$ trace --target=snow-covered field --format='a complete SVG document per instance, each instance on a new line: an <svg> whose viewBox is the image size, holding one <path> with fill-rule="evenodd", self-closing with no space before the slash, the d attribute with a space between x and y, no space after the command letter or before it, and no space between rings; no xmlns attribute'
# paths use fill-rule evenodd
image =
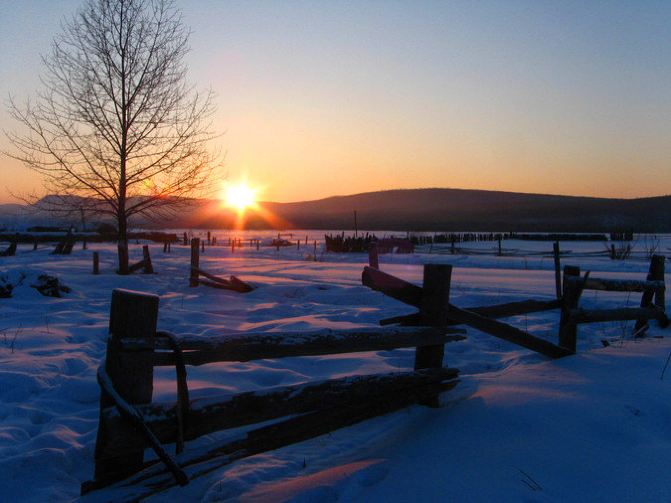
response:
<svg viewBox="0 0 671 503"><path fill-rule="evenodd" d="M468 328L468 340L446 345L445 365L461 369L461 384L443 396L441 409L415 407L384 416L299 444L243 460L153 498L157 501L570 501L671 501L671 369L660 379L671 345L654 323L647 339L631 341L632 321L580 326L577 356L554 361ZM223 330L277 330L376 326L379 319L412 312L412 308L363 287L359 279L367 257L362 254L335 255L318 251L315 262L312 247L231 251L219 237L220 246L209 248L201 258L201 268L216 274L234 274L258 287L247 295L187 285L189 248L175 245L167 255L158 244L150 246L156 274L121 277L114 274L114 246L97 243L66 256L49 255L50 248L20 245L16 257L0 258L0 273L13 281L25 277L10 299L0 299L0 501L60 501L77 499L81 482L92 478L99 392L94 373L104 356L111 288L121 287L160 295L159 329L180 333L211 335ZM555 290L551 256L446 255L424 247L421 254L381 256L381 269L420 285L423 263L437 262L454 264L451 299L458 306L473 306L532 298L553 299ZM205 395L213 390L236 392L344 376L411 369L415 351L405 350L208 365L188 368L192 396ZM626 261L612 261L604 257L562 257L563 263L578 265L593 276L644 279L649 265L642 255ZM556 342L559 313L552 311L509 319L519 327ZM641 296L589 291L583 297L582 306L604 308L637 306ZM56 276L73 291L60 299L44 297L29 285L43 272ZM174 399L174 369L156 368L154 399ZM550 252L552 243L505 241L504 248ZM578 252L604 250L603 243L568 243L561 246ZM104 489L85 497L87 501L113 500L119 495ZM91 251L101 252L101 275L91 275ZM496 243L466 243L462 246L494 249ZM658 251L666 254L669 238L663 236ZM140 246L132 247L131 260L141 258Z"/></svg>

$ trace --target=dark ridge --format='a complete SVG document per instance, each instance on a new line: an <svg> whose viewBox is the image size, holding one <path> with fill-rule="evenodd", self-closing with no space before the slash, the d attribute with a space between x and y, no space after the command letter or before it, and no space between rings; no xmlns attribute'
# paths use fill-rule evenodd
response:
<svg viewBox="0 0 671 503"><path fill-rule="evenodd" d="M351 230L354 226L353 212L357 210L359 230L431 231L558 232L606 232L632 230L636 232L671 232L671 196L623 199L534 194L478 190L429 188L380 191L292 203L259 203L260 211L248 211L244 219L244 227L252 229L318 229ZM189 207L181 209L171 217L149 219L135 218L131 225L154 228L231 228L236 226L236 214L223 208L218 200L194 200ZM0 227L12 216L17 220L17 209L13 204L12 212L3 213L0 206ZM38 212L25 211L32 222L39 223ZM70 220L77 225L78 218L71 216ZM49 217L51 226L55 217Z"/></svg>

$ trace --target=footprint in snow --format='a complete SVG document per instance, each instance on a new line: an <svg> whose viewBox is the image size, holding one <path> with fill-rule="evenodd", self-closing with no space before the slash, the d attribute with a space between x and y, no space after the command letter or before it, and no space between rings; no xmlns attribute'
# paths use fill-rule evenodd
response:
<svg viewBox="0 0 671 503"><path fill-rule="evenodd" d="M628 405L625 405L625 409L633 415L639 417L643 415L642 411L636 407Z"/></svg>

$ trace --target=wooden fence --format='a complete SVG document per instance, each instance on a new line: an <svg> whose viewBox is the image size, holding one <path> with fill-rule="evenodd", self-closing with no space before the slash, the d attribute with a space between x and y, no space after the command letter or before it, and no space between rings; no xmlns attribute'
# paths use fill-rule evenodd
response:
<svg viewBox="0 0 671 503"><path fill-rule="evenodd" d="M563 287L557 272L557 291L563 294L556 300L547 301L534 299L495 305L461 308L449 303L449 286L451 278L451 266L442 266L443 289L447 292L445 299L447 307L441 322L444 326L462 324L475 328L483 332L540 353L552 358L557 358L576 353L577 324L596 322L637 320L634 336L642 335L649 319L656 319L663 328L670 324L665 309L664 256L654 255L651 260L648 276L646 281L590 278L588 273L581 279L579 267L565 265L563 277ZM424 295L423 288L379 270L378 256L374 253L369 255L370 266L363 269L362 284L409 305L421 308ZM558 345L496 319L561 308ZM581 294L585 289L625 292L642 292L640 307L603 310L581 310L578 305ZM415 326L420 324L421 312L380 320L382 325L399 324L403 326ZM426 274L434 266L424 265L425 286L427 282ZM559 267L558 254L554 264Z"/></svg>
<svg viewBox="0 0 671 503"><path fill-rule="evenodd" d="M17 247L17 243L18 242L14 241L9 244L7 248L1 251L0 252L0 257L5 257L14 256L16 253Z"/></svg>
<svg viewBox="0 0 671 503"><path fill-rule="evenodd" d="M667 327L670 323L665 311L665 257L660 255L652 256L646 281L632 280L594 278L587 273L581 279L579 267L569 266L564 267L564 283L562 308L559 333L559 344L575 353L577 338L577 328L579 324L596 322L637 320L633 331L635 336L641 336L648 327L648 320L655 319L663 327ZM616 292L642 292L640 307L636 308L625 308L605 310L587 310L579 308L580 298L584 290L596 290Z"/></svg>
<svg viewBox="0 0 671 503"><path fill-rule="evenodd" d="M191 255L190 266L189 287L196 287L201 285L213 288L223 289L236 291L240 293L247 293L253 290L252 286L236 277L231 274L228 279L222 278L207 272L200 268L200 254L204 247L204 241L201 249L201 243L199 238L193 238L191 241ZM200 278L202 276L207 279Z"/></svg>
<svg viewBox="0 0 671 503"><path fill-rule="evenodd" d="M82 485L82 494L130 478L122 484L134 487L135 497L146 496L177 484L185 484L204 470L203 466L221 466L239 459L327 433L333 430L416 403L435 407L440 392L453 388L457 383L458 370L443 367L444 344L464 339L463 330L443 327L448 293L443 280L446 268L434 265L425 277L424 295L421 301L420 318L423 327L405 328L401 327L307 332L223 334L209 337L180 337L156 330L159 301L158 296L118 289L113 291L110 318L110 330L105 361L98 371L101 394L99 424L95 453L95 479ZM189 400L185 366L227 361L241 362L259 359L385 350L416 347L414 371L350 377L205 399ZM181 452L185 442L218 430L248 425L279 418L285 420L247 432L245 437L187 459L182 456L179 463L167 453L162 444L175 443L177 453ZM168 404L152 403L153 369L157 366L176 366L178 402ZM144 462L143 453L146 446L152 447L165 468Z"/></svg>

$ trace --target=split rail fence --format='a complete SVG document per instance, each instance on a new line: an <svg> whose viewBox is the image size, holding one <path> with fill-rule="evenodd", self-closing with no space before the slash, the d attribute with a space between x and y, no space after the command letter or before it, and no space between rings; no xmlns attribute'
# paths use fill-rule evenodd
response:
<svg viewBox="0 0 671 503"><path fill-rule="evenodd" d="M190 287L196 287L199 285L207 286L213 288L223 289L236 291L240 293L246 293L252 291L253 287L247 283L232 275L227 279L209 273L200 268L200 263L201 243L199 238L193 238L191 241L191 258L189 284ZM200 278L202 275L205 279Z"/></svg>
<svg viewBox="0 0 671 503"><path fill-rule="evenodd" d="M82 494L116 483L134 492L133 498L154 494L236 460L324 434L339 428L416 403L436 407L439 393L457 385L458 370L443 367L443 352L445 343L462 340L464 331L443 326L447 298L442 265L432 269L438 275L426 274L419 321L426 326L277 333L224 333L210 337L178 336L156 330L159 301L158 296L116 289L112 294L109 335L105 361L98 372L101 395L99 425L96 443L94 480L82 484ZM189 400L185 366L221 362L243 362L260 359L387 350L416 347L414 371L348 377L252 392ZM242 438L187 458L184 452L177 461L162 445L175 443L177 455L183 450L185 442L219 430L250 425L271 420L278 422L251 430ZM177 378L177 403L152 403L153 369L158 366L175 366ZM152 447L160 461L145 462L143 456L146 447Z"/></svg>
<svg viewBox="0 0 671 503"><path fill-rule="evenodd" d="M559 255L555 253L555 275L557 286L557 300L545 300L533 299L502 304L461 308L449 302L449 295L452 267L448 265L440 266L447 307L442 322L444 326L463 324L502 339L553 358L563 357L576 352L578 324L597 322L636 320L634 336L643 336L650 319L655 319L663 327L670 325L665 310L665 257L660 255L653 255L646 281L614 279L590 278L588 272L580 278L580 268L573 266L564 266L563 280L559 272ZM377 254L373 250L369 255L369 267L365 267L362 274L362 284L404 303L418 308L422 307L423 288L381 271ZM560 308L558 345L496 319L545 311ZM588 289L621 292L642 292L642 297L639 308L600 309L582 310L578 304L583 291ZM420 324L421 312L381 320L380 325L399 324L403 326L415 326ZM433 270L436 265L424 265L424 279L425 285L427 272Z"/></svg>

